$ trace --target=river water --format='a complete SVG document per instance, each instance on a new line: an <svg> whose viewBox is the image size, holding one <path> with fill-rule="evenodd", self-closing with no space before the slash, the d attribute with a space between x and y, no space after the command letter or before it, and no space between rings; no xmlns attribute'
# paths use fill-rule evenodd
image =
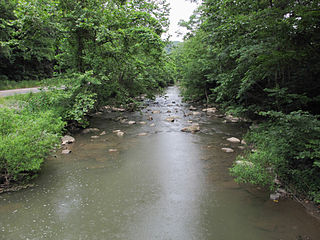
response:
<svg viewBox="0 0 320 240"><path fill-rule="evenodd" d="M177 87L169 87L164 96L160 96L153 101L146 101L146 107L142 111L133 113L107 113L98 115L92 119L92 126L100 129L100 133L75 134L76 142L72 146L72 153L68 155L57 154L47 159L40 177L35 180L35 187L17 192L8 193L0 195L0 239L10 240L29 239L80 240L102 240L221 240L320 239L320 222L306 213L305 209L295 202L289 199L275 203L269 200L269 193L252 186L237 185L230 176L228 170L240 150L237 144L231 144L225 139L232 136L241 138L246 129L240 124L226 124L219 118L205 114L188 116L188 106L182 102ZM190 121L200 123L201 131L195 134L180 132L181 128L190 125ZM120 116L136 121L135 126L113 120ZM227 146L236 149L234 153L222 153L221 148ZM119 129L125 132L124 137L118 137L113 131ZM165 121L168 116L175 117L175 122ZM92 135L99 135L103 130L107 133L95 139ZM109 152L109 149L117 149L117 152ZM147 120L150 115L154 120ZM147 124L139 124L141 120ZM144 136L138 135L145 132Z"/></svg>

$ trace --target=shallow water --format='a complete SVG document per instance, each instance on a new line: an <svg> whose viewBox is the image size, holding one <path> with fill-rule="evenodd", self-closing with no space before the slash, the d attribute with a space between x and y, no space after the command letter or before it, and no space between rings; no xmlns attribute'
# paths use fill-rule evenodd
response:
<svg viewBox="0 0 320 240"><path fill-rule="evenodd" d="M78 134L70 155L60 155L49 157L39 178L35 180L36 187L17 192L0 195L0 239L12 240L25 239L90 239L171 240L202 240L297 239L320 239L320 222L308 214L301 206L289 199L274 203L269 200L269 193L250 186L237 185L230 176L228 170L239 151L236 144L229 144L225 139L231 136L241 137L246 128L240 124L225 124L222 119L203 114L187 116L190 111L181 101L177 87L170 87L165 96L159 97L154 101L146 101L146 108L140 112L130 113L109 113L98 115L92 119L92 126L100 129L100 133ZM181 128L189 125L188 121L200 122L201 132L194 134L180 132ZM147 123L131 125L112 120L121 115L129 120L142 121ZM235 153L225 153L220 150L224 145L235 149ZM119 129L126 133L122 138L111 131ZM177 117L173 123L164 120L169 116ZM92 135L99 135L103 130L107 134L91 140ZM109 153L109 149L117 149L118 152ZM138 136L139 133L147 133L147 136ZM147 120L148 116L153 116L153 121ZM157 109L161 113L151 113Z"/></svg>

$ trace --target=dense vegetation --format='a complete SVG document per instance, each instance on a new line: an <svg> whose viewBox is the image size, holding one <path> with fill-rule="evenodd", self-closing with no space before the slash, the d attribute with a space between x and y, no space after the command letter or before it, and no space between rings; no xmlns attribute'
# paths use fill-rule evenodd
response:
<svg viewBox="0 0 320 240"><path fill-rule="evenodd" d="M265 122L248 134L247 141L250 146L255 148L255 152L249 152L242 158L254 164L235 165L231 171L238 181L255 183L275 188L274 178L277 178L293 192L312 199L320 203L320 125L319 121L320 85L320 16L319 1L291 0L282 1L264 0L257 1L241 0L204 0L190 21L180 23L190 30L185 42L178 47L173 54L177 64L177 73L184 91L185 97L192 100L220 104L221 108L230 113L248 116L252 119Z"/></svg>
<svg viewBox="0 0 320 240"><path fill-rule="evenodd" d="M0 184L7 184L18 179L27 172L39 170L43 157L57 142L62 130L65 125L77 124L84 127L88 125L87 115L91 111L103 104L127 104L133 101L135 97L141 94L146 94L150 96L158 89L173 81L172 72L173 67L166 54L164 48L166 44L161 38L168 26L168 5L165 0L111 0L107 1L99 0L85 0L81 1L63 0L0 0L0 81L23 81L45 79L45 85L58 86L50 91L29 96L19 103L9 107L2 107L0 114L0 127L1 131L0 150Z"/></svg>

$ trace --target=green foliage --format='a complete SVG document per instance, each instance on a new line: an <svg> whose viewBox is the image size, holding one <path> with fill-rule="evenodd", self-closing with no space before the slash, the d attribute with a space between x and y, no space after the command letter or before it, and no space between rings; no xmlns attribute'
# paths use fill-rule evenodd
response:
<svg viewBox="0 0 320 240"><path fill-rule="evenodd" d="M235 164L231 171L238 181L270 186L272 190L275 185L273 181L276 177L288 186L294 186L295 191L299 194L310 197L319 202L320 190L320 141L319 137L320 133L320 121L315 117L305 112L299 111L293 112L287 115L279 112L265 112L260 114L270 116L270 121L261 125L258 129L252 130L246 138L247 142L254 147L255 151L251 153L247 153L244 157L240 157L252 163L252 168L242 164Z"/></svg>
<svg viewBox="0 0 320 240"><path fill-rule="evenodd" d="M219 1L209 0L203 2L199 10L201 14L200 19L202 24L194 23L192 18L188 23L182 23L189 29L194 29L180 51L185 61L182 65L178 62L178 68L187 73L182 76L182 83L187 89L185 93L187 97L195 99L204 98L226 105L236 105L245 107L248 113L257 117L259 111L282 111L287 113L301 109L316 113L320 113L317 107L320 86L318 81L320 48L319 41L319 29L318 24L320 17L316 1L291 1L275 3L271 1L259 1L255 3L251 1ZM197 52L193 57L191 52ZM206 91L207 95L202 94Z"/></svg>
<svg viewBox="0 0 320 240"><path fill-rule="evenodd" d="M42 162L44 158L49 151L59 140L61 130L64 126L64 122L51 111L39 112L31 112L23 110L22 111L6 108L0 108L0 160L1 183L8 184L13 180L18 180L26 173L39 171Z"/></svg>

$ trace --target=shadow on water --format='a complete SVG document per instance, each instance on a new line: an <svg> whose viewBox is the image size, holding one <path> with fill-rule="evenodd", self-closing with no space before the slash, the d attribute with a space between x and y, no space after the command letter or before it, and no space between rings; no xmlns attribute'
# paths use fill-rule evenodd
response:
<svg viewBox="0 0 320 240"><path fill-rule="evenodd" d="M109 113L96 116L92 121L92 125L107 133L103 135L91 134L78 134L70 155L60 155L48 159L40 176L36 181L36 187L18 192L0 195L0 239L12 240L23 239L117 239L148 240L153 239L172 240L261 239L320 239L320 223L309 215L294 201L284 200L276 204L269 200L268 193L253 187L236 184L230 176L228 170L239 151L236 144L229 144L225 139L230 136L240 137L246 130L239 124L225 124L221 119L201 113L189 115L188 107L182 102L177 87L170 87L164 96L160 96L154 101L146 101L146 108L140 112L130 113ZM201 132L195 134L180 132L181 128L191 124L190 121L200 123ZM111 120L120 117L144 123L132 125ZM220 150L224 145L235 149L235 153L225 153ZM113 131L119 129L125 133L123 137L118 137ZM166 121L168 117L174 118L174 122ZM91 135L98 135L99 138L92 139ZM118 151L109 152L110 148Z"/></svg>

